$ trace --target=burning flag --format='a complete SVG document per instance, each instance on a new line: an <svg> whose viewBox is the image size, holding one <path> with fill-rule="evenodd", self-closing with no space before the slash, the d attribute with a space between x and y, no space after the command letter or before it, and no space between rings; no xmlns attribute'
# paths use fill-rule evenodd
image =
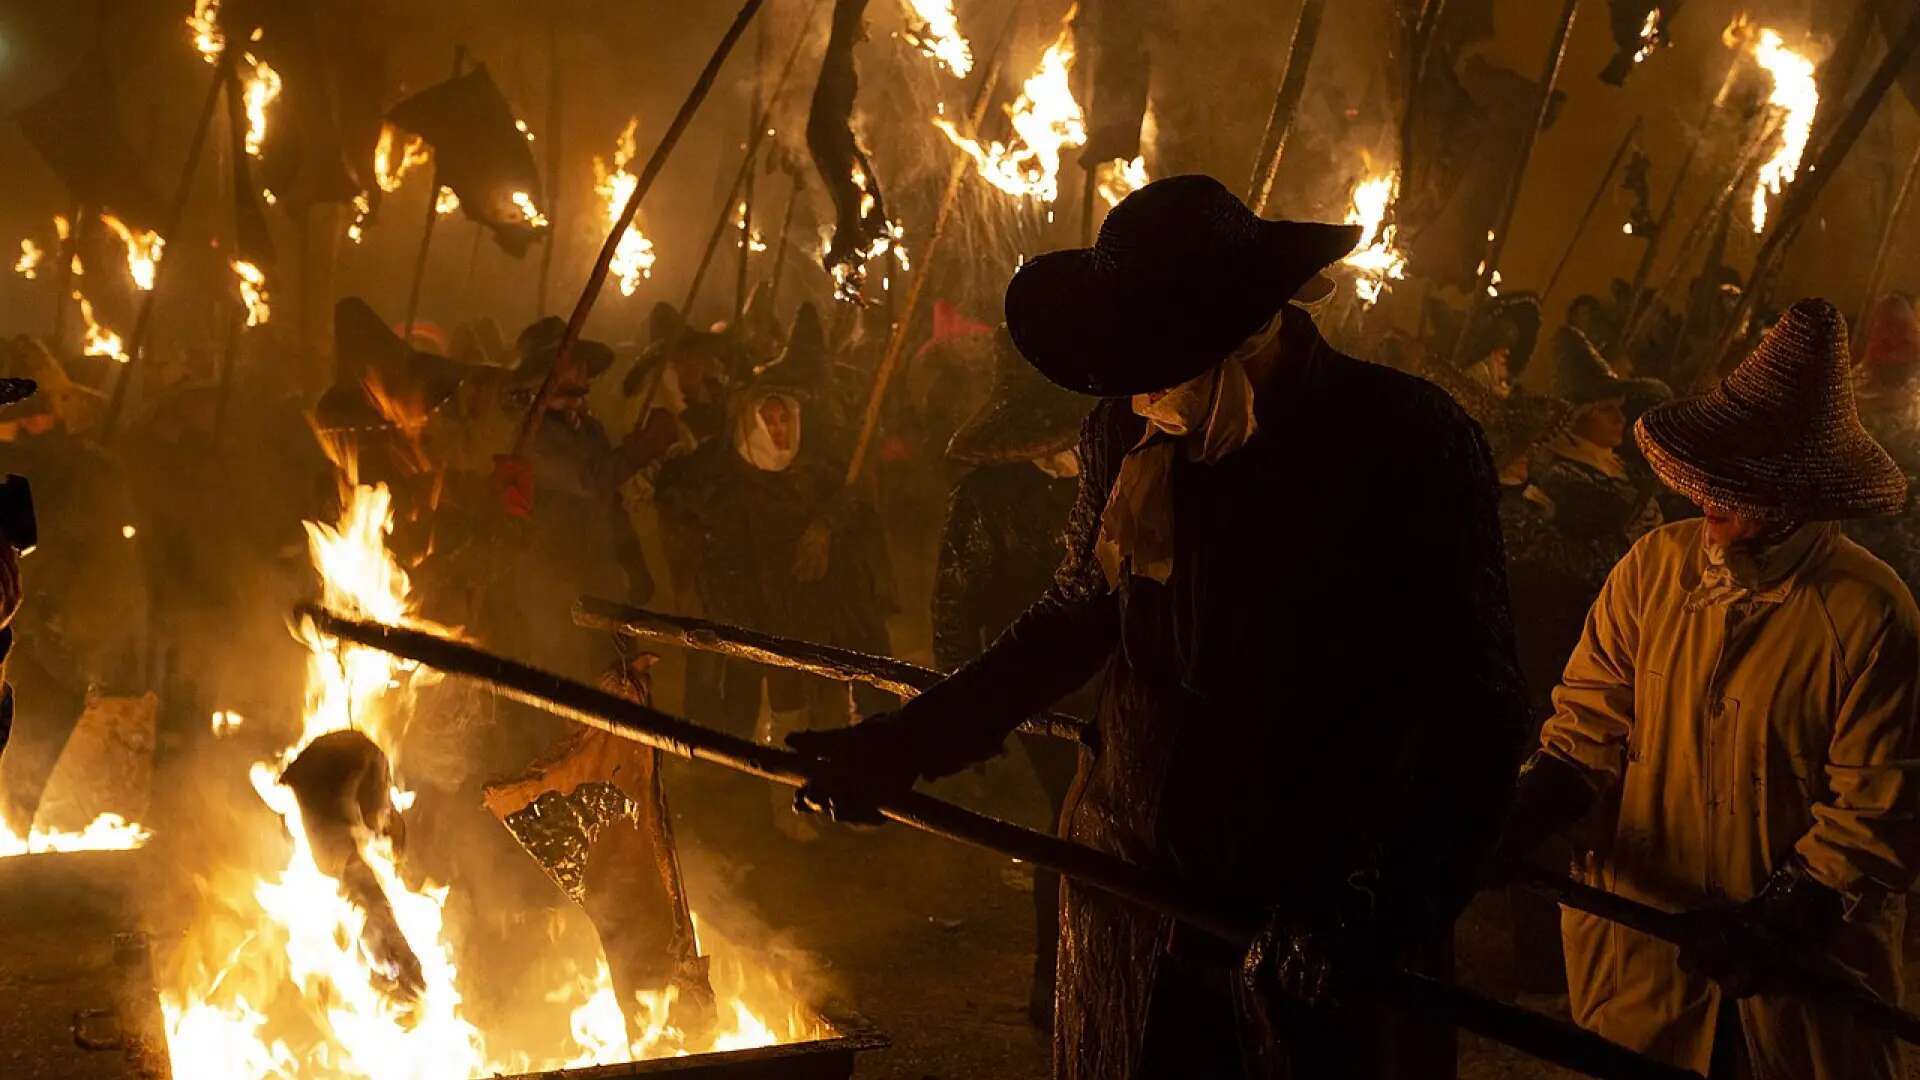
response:
<svg viewBox="0 0 1920 1080"><path fill-rule="evenodd" d="M1786 47L1781 34L1770 28L1763 28L1751 36L1750 48L1755 61L1768 75L1772 83L1766 105L1781 112L1780 147L1759 169L1752 197L1751 218L1754 234L1763 233L1768 219L1768 195L1778 195L1796 178L1820 101L1813 60ZM1746 36L1744 23L1737 22L1728 31L1728 44L1739 44Z"/></svg>
<svg viewBox="0 0 1920 1080"><path fill-rule="evenodd" d="M907 9L908 29L902 34L906 41L934 60L937 66L947 69L956 77L964 78L971 72L974 62L970 44L960 32L952 0L903 0Z"/></svg>
<svg viewBox="0 0 1920 1080"><path fill-rule="evenodd" d="M159 234L151 230L134 230L112 213L103 212L99 219L125 245L128 269L136 287L142 291L150 291L154 288L157 268L165 242Z"/></svg>
<svg viewBox="0 0 1920 1080"><path fill-rule="evenodd" d="M1383 223L1398 182L1398 172L1390 172L1365 179L1354 187L1345 223L1361 225L1363 232L1356 249L1342 260L1343 265L1355 272L1355 293L1364 305L1371 306L1376 303L1389 282L1404 279L1407 259L1394 246L1396 226Z"/></svg>
<svg viewBox="0 0 1920 1080"><path fill-rule="evenodd" d="M630 120L616 140L611 167L598 155L594 155L595 192L603 201L608 227L617 225L624 207L637 185L637 177L627 169L637 150L636 141L637 117ZM649 278L656 261L654 246L641 230L637 221L628 225L617 246L610 269L623 295L632 297L642 278Z"/></svg>
<svg viewBox="0 0 1920 1080"><path fill-rule="evenodd" d="M1057 199L1061 151L1085 144L1088 136L1083 112L1071 93L1070 76L1074 55L1071 29L1064 29L1046 51L1035 74L1026 81L1022 93L1007 110L1014 134L1011 143L995 141L985 147L973 138L963 135L950 120L937 116L932 122L953 144L974 158L981 177L1006 193L1050 203Z"/></svg>
<svg viewBox="0 0 1920 1080"><path fill-rule="evenodd" d="M537 207L542 200L541 180L532 155L528 137L484 65L477 65L464 74L422 91L392 107L386 118L397 128L416 135L432 148L436 174L442 187L450 188L467 217L489 228L502 248L516 256L523 255L547 220Z"/></svg>
<svg viewBox="0 0 1920 1080"><path fill-rule="evenodd" d="M391 194L399 189L407 173L432 159L425 142L419 135L403 136L390 124L382 124L376 146L373 160L376 181L381 191ZM399 144L397 160L395 154L395 144Z"/></svg>
<svg viewBox="0 0 1920 1080"><path fill-rule="evenodd" d="M860 39L867 0L835 0L830 36L807 122L807 146L835 207L836 221L822 261L836 282L836 298L859 301L863 292L866 262L891 251L905 268L905 252L898 246L905 230L889 219L871 164L851 127L851 116L859 84L852 50Z"/></svg>

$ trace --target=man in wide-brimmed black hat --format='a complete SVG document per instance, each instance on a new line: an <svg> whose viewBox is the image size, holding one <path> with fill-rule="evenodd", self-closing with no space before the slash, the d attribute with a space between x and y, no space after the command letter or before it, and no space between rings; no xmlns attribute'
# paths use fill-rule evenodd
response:
<svg viewBox="0 0 1920 1080"><path fill-rule="evenodd" d="M1555 710L1523 775L1503 848L1520 858L1545 838L1583 821L1586 880L1665 911L1698 911L1699 942L1687 951L1588 915L1568 912L1562 921L1574 1019L1614 1041L1708 1077L1889 1078L1902 1075L1896 1042L1806 998L1785 994L1780 960L1829 962L1892 1003L1900 997L1905 896L1920 868L1920 768L1913 748L1920 733L1920 611L1895 573L1842 534L1837 522L1900 512L1907 504L1907 478L1859 421L1851 388L1845 320L1823 299L1797 302L1713 392L1658 407L1639 420L1635 436L1662 481L1700 506L1706 517L1670 524L1643 537L1609 576L1554 697Z"/></svg>
<svg viewBox="0 0 1920 1080"><path fill-rule="evenodd" d="M1215 179L1185 175L1148 184L1111 211L1094 248L1041 255L1015 274L1005 300L1012 341L1046 378L1100 399L1082 429L1080 488L1068 527L1068 555L1050 587L977 659L894 714L789 741L819 759L823 780L802 793L803 803L857 821L871 815L866 792L895 789L994 756L1015 724L1101 672L1098 752L1086 758L1063 824L1066 836L1272 913L1272 925L1240 967L1223 962L1202 934L1071 882L1065 890L1055 1025L1055 1073L1062 1078L1447 1075L1452 1062L1448 1032L1386 1006L1366 989L1381 964L1439 965L1509 791L1525 718L1508 612L1492 468L1479 428L1432 384L1334 352L1293 299L1358 241L1356 228L1260 220Z"/></svg>

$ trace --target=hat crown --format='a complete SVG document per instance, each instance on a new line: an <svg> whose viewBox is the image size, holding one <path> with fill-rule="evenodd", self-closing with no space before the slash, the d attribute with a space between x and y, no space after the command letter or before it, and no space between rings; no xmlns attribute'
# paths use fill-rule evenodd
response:
<svg viewBox="0 0 1920 1080"><path fill-rule="evenodd" d="M1722 387L1727 397L1746 404L1779 425L1790 425L1810 433L1831 433L1858 425L1857 411L1849 380L1851 362L1845 321L1835 307L1823 299L1807 299L1795 303L1764 336L1759 344L1726 378Z"/></svg>
<svg viewBox="0 0 1920 1080"><path fill-rule="evenodd" d="M1093 249L1101 256L1123 262L1143 257L1178 262L1216 257L1223 245L1257 244L1261 220L1219 180L1205 175L1182 175L1151 182L1123 199L1105 218Z"/></svg>

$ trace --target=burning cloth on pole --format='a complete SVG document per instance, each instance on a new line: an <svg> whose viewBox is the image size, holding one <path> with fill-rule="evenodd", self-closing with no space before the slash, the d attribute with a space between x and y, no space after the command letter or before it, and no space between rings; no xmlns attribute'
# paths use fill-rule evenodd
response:
<svg viewBox="0 0 1920 1080"><path fill-rule="evenodd" d="M502 249L517 257L523 255L547 221L537 208L544 202L541 182L526 132L483 63L463 74L431 87L398 103L388 112L388 120L397 127L420 135L433 148L438 185L452 190L468 218L488 228Z"/></svg>
<svg viewBox="0 0 1920 1080"><path fill-rule="evenodd" d="M114 103L113 79L98 57L79 62L61 85L15 115L23 133L77 202L87 206L107 208L138 230L159 228L162 216L157 199L142 181L153 169L138 157L122 136Z"/></svg>
<svg viewBox="0 0 1920 1080"><path fill-rule="evenodd" d="M868 0L835 0L830 35L806 126L807 145L834 208L837 222L822 264L833 274L843 296L858 296L865 260L885 252L894 237L874 169L852 128L851 117L858 91L858 78L852 50L865 36L863 21Z"/></svg>

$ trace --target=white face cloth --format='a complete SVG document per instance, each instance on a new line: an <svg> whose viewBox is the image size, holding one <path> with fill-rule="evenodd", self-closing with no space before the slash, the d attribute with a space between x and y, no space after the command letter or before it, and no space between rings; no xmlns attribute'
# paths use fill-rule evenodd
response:
<svg viewBox="0 0 1920 1080"><path fill-rule="evenodd" d="M791 465L801 445L801 406L797 400L785 394L773 394L756 398L742 409L736 424L735 447L740 457L762 471L781 472ZM786 449L778 448L760 413L761 406L769 399L778 399L785 403L789 412L792 437Z"/></svg>

